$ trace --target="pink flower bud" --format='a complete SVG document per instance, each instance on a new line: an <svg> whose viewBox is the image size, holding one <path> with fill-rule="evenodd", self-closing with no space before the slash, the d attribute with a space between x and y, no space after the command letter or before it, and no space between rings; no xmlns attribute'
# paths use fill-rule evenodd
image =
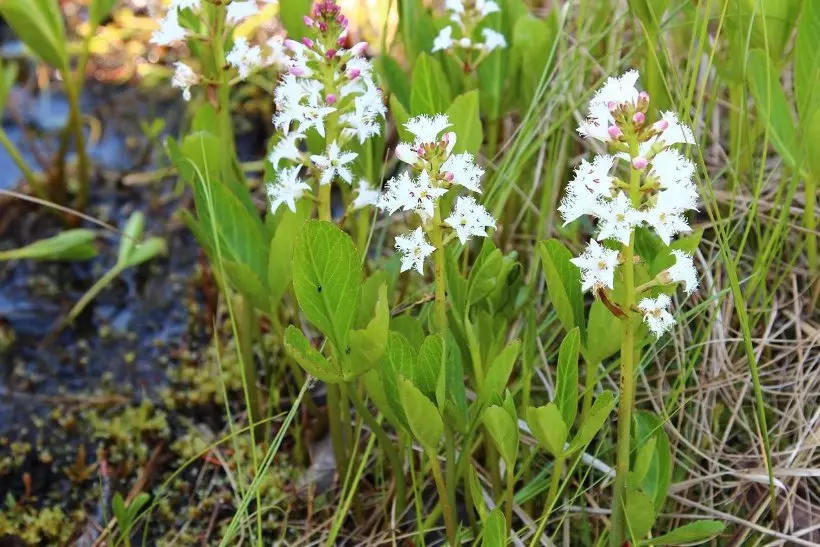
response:
<svg viewBox="0 0 820 547"><path fill-rule="evenodd" d="M360 42L356 44L351 48L351 53L354 55L360 55L366 50L367 46L367 42Z"/></svg>
<svg viewBox="0 0 820 547"><path fill-rule="evenodd" d="M613 111L617 109L618 107L618 103L614 101L611 101L607 103L607 106L610 111Z"/></svg>
<svg viewBox="0 0 820 547"><path fill-rule="evenodd" d="M642 156L637 156L632 159L632 166L637 170L641 170L645 169L648 164L648 160Z"/></svg>
<svg viewBox="0 0 820 547"><path fill-rule="evenodd" d="M326 23L324 22L319 22L319 24L318 26L320 31L324 33L325 32L327 32L328 28Z"/></svg>
<svg viewBox="0 0 820 547"><path fill-rule="evenodd" d="M303 18L303 21L305 25L310 27L314 25L314 20L307 15L306 14Z"/></svg>
<svg viewBox="0 0 820 547"><path fill-rule="evenodd" d="M325 56L327 59L331 59L336 56L337 51L336 50L331 48L332 49L327 50Z"/></svg>
<svg viewBox="0 0 820 547"><path fill-rule="evenodd" d="M618 139L621 137L622 133L621 129L616 125L613 125L608 127L608 132L609 136L613 139Z"/></svg>
<svg viewBox="0 0 820 547"><path fill-rule="evenodd" d="M653 124L653 129L658 132L662 132L666 130L667 129L669 125L668 121L662 119L658 121Z"/></svg>
<svg viewBox="0 0 820 547"><path fill-rule="evenodd" d="M454 180L454 174L451 172L446 172L444 178L446 181L450 182Z"/></svg>
<svg viewBox="0 0 820 547"><path fill-rule="evenodd" d="M326 102L331 105L336 103L337 99L336 95L331 93L326 96Z"/></svg>
<svg viewBox="0 0 820 547"><path fill-rule="evenodd" d="M313 47L314 43L311 39L307 37L303 37L302 40L302 42L306 47L311 48Z"/></svg>
<svg viewBox="0 0 820 547"><path fill-rule="evenodd" d="M641 91L639 94L639 100L642 101L648 102L650 98L649 94L645 91Z"/></svg>
<svg viewBox="0 0 820 547"><path fill-rule="evenodd" d="M298 77L302 77L305 75L305 71L300 67L296 66L291 66L288 71L290 74Z"/></svg>
<svg viewBox="0 0 820 547"><path fill-rule="evenodd" d="M638 111L633 115L632 120L634 124L639 125L643 124L645 120L645 114L642 112Z"/></svg>
<svg viewBox="0 0 820 547"><path fill-rule="evenodd" d="M350 80L354 80L360 76L361 72L359 69L352 69L348 71L347 75Z"/></svg>

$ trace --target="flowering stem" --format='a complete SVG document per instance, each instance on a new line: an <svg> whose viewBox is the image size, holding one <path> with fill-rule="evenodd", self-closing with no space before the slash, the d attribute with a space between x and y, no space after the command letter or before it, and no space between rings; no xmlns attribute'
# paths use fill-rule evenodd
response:
<svg viewBox="0 0 820 547"><path fill-rule="evenodd" d="M211 42L213 46L215 69L217 73L219 122L220 137L228 152L224 157L226 169L236 160L236 153L231 116L230 85L229 73L225 70L226 60L224 48L223 37L226 14L226 8L220 4L214 7L214 19L211 28Z"/></svg>
<svg viewBox="0 0 820 547"><path fill-rule="evenodd" d="M539 543L547 524L556 499L560 482L562 476L565 458L562 456L555 459L550 484L540 524L530 543L530 547L536 547Z"/></svg>
<svg viewBox="0 0 820 547"><path fill-rule="evenodd" d="M457 531L453 509L450 502L440 463L437 456L434 451L428 451L428 458L430 459L431 467L439 497L445 523L446 532L450 545L457 545Z"/></svg>
<svg viewBox="0 0 820 547"><path fill-rule="evenodd" d="M634 328L630 311L635 305L634 254L634 232L630 237L630 244L622 246L623 263L622 267L624 288L624 298L620 305L626 313L622 319L621 336L621 345L620 392L617 427L617 457L613 501L610 540L610 547L621 547L626 536L625 505L626 488L630 462L630 434L632 410L634 405L635 387L634 371L635 365ZM640 170L631 169L629 193L635 207L639 206ZM630 143L630 152L633 158L638 155L638 141L633 138Z"/></svg>
<svg viewBox="0 0 820 547"><path fill-rule="evenodd" d="M434 255L435 303L435 326L437 331L442 332L447 329L446 296L446 289L445 266L446 258L441 226L442 222L439 203L437 202L435 206L434 215L430 235L432 244L435 248Z"/></svg>

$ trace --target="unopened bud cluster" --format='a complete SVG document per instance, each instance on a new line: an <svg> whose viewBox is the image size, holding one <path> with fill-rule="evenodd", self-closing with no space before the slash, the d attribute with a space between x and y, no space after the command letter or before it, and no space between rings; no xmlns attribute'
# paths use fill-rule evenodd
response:
<svg viewBox="0 0 820 547"><path fill-rule="evenodd" d="M493 0L447 0L445 6L450 13L450 21L455 24L444 26L434 41L432 52L444 51L456 58L466 71L473 71L488 54L497 49L507 47L507 41L503 34L485 26L480 32L481 39L476 39L477 30L479 25L485 17L492 13L500 12L500 6Z"/></svg>

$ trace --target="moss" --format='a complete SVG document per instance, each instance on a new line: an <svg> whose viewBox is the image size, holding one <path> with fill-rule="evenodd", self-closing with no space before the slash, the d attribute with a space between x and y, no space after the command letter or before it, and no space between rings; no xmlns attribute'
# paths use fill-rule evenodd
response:
<svg viewBox="0 0 820 547"><path fill-rule="evenodd" d="M0 531L8 535L17 536L29 545L36 545L46 542L50 544L62 544L68 541L78 522L82 522L85 518L85 514L79 510L66 514L60 507L47 507L39 511L29 507L14 506L0 512Z"/></svg>

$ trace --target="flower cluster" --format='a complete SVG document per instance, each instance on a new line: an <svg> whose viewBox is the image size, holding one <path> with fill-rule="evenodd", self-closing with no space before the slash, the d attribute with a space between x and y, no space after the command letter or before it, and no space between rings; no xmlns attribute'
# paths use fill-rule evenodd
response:
<svg viewBox="0 0 820 547"><path fill-rule="evenodd" d="M480 30L481 40L476 40L474 36L477 32L479 25L487 15L500 11L500 6L493 0L446 0L445 8L450 12L450 21L455 24L444 26L434 40L432 52L445 51L452 55L468 70L474 69L490 53L496 49L507 47L507 41L504 35L490 28L485 27Z"/></svg>
<svg viewBox="0 0 820 547"><path fill-rule="evenodd" d="M348 21L333 0L317 2L310 16L305 16L304 21L311 31L301 42L285 40L284 45L289 54L283 57L287 69L274 93L277 111L272 122L282 136L272 149L269 159L278 175L268 187L273 212L283 203L294 211L294 201L301 197L306 185L294 183L289 174L279 177L280 163L284 160L300 164L318 173L319 185L327 185L337 178L351 185L354 177L349 165L358 155L343 148L354 137L361 144L380 134L386 110L381 91L375 83L372 64L362 56L368 44L361 42L348 49L343 48L347 42ZM306 156L299 147L312 129L326 141L325 154ZM357 196L351 207L358 208L375 204L376 191L365 181L359 181Z"/></svg>
<svg viewBox="0 0 820 547"><path fill-rule="evenodd" d="M384 192L379 199L378 206L389 214L404 211L418 213L423 225L408 235L396 237L396 249L403 254L402 272L412 268L423 274L424 259L437 249L425 239L425 232L440 234L442 224L450 228L454 237L464 244L472 237L486 237L488 228L495 228L496 222L488 211L471 196L458 196L449 217L443 220L438 200L453 187L460 186L474 193L481 193L480 182L484 172L476 163L469 152L453 153L457 137L454 132L445 132L451 125L446 115L439 114L432 117L423 115L409 120L404 127L415 137L413 143L400 143L396 149L397 158L409 166L416 176L404 171L398 176L388 181Z"/></svg>
<svg viewBox="0 0 820 547"><path fill-rule="evenodd" d="M224 61L236 70L239 77L245 80L252 72L269 67L275 67L280 70L284 68L283 59L283 40L279 35L268 40L264 47L267 51L265 56L262 45L250 45L246 38L238 36L233 39L233 46ZM189 28L180 22L180 15L189 12L194 16L193 21L204 20L203 0L172 0L165 14L159 22L159 28L152 34L151 43L164 47L173 46L191 37L199 37L198 30ZM223 21L231 31L237 25L260 11L260 4L255 0L233 0L224 8ZM185 62L179 61L174 64L175 72L172 78L172 86L182 90L183 97L187 102L191 97L191 88L199 84L204 78ZM279 0L259 0L263 4L275 3Z"/></svg>
<svg viewBox="0 0 820 547"><path fill-rule="evenodd" d="M583 271L582 289L599 291L613 288L614 273L621 259L618 251L607 248L598 241L611 240L626 246L632 245L634 229L642 226L653 230L667 246L677 234L692 231L684 213L697 207L697 191L692 178L695 172L694 164L671 146L679 144L694 144L693 132L671 112L664 112L660 120L652 124L647 123L646 116L649 105L649 94L636 90L638 72L630 71L618 78L610 78L591 100L587 119L577 129L582 136L607 143L614 155L598 155L592 162L582 161L569 185L559 209L566 224L586 214L598 220L598 233L583 254L572 261ZM657 276L657 286L682 282L688 294L697 288L697 277L691 256L679 251L671 251L677 263ZM646 298L639 303L638 308L653 333L660 336L675 323L666 309L672 301L666 294L654 299ZM626 162L630 170L630 180L620 180L614 173L620 161Z"/></svg>

